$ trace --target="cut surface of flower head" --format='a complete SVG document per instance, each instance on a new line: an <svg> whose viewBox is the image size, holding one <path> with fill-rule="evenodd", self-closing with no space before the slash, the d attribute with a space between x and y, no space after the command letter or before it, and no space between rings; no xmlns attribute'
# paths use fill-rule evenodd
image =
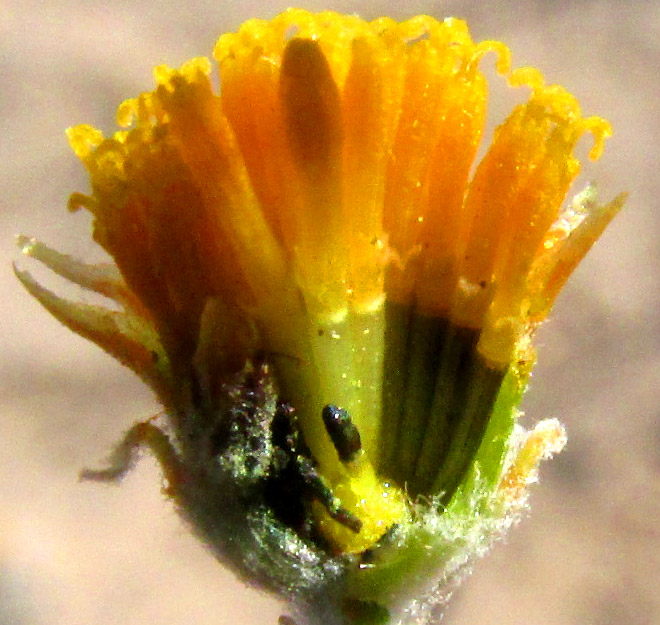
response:
<svg viewBox="0 0 660 625"><path fill-rule="evenodd" d="M86 473L101 480L124 474L132 448L148 445L165 467L169 493L198 530L243 577L306 605L322 622L403 623L415 596L417 616L431 607L436 587L505 527L522 504L538 460L562 448L562 426L548 420L526 435L515 423L517 407L534 360L531 338L568 276L618 210L624 198L598 207L592 187L564 206L565 197L580 168L573 148L586 131L594 137L590 157L598 158L611 127L600 117L584 117L574 97L530 67L511 71L509 50L498 41L473 42L463 21L420 16L402 23L291 9L270 21L253 20L219 39L215 51L222 89L213 90L209 59L194 59L178 69L156 68L156 89L121 104L117 116L124 129L109 137L87 125L68 129L70 144L91 175L91 194L73 194L69 208L85 207L94 216L94 238L113 258L117 268L93 267L74 261L29 238L19 240L24 250L66 278L118 301L120 312L64 301L18 271L25 286L59 319L130 366L154 388L167 409L167 428L139 423L116 450L111 470ZM491 51L511 87L527 87L532 94L500 125L481 162L474 162L484 130L487 96L479 59ZM328 616L332 604L342 617Z"/></svg>

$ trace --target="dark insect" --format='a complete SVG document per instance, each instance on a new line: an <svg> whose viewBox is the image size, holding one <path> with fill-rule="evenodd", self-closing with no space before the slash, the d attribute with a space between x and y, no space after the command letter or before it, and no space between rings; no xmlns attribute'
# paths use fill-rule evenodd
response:
<svg viewBox="0 0 660 625"><path fill-rule="evenodd" d="M321 412L325 427L342 462L347 463L353 462L361 450L361 441L359 431L352 422L350 416L346 410L333 405L326 405Z"/></svg>
<svg viewBox="0 0 660 625"><path fill-rule="evenodd" d="M302 536L314 535L313 518L308 507L311 501L318 501L333 519L357 533L361 530L362 522L343 506L317 468L317 463L304 439L295 410L289 403L277 401L267 365L263 364L243 373L241 383L226 388L231 405L226 413L229 417L215 423L208 438L210 460L214 458L223 469L230 472L234 482L240 485L246 496L251 498L260 492L268 506L279 520ZM347 412L330 404L322 410L323 421L342 462L350 462L360 450L360 437Z"/></svg>
<svg viewBox="0 0 660 625"><path fill-rule="evenodd" d="M288 494L298 498L316 500L322 504L333 519L357 533L361 530L362 523L358 518L343 507L326 482L316 469L316 464L302 436L294 409L287 403L280 403L277 407L272 426L272 437L274 466L272 487L277 484L278 488L285 488ZM287 497L282 497L279 503L271 500L271 505L276 508L281 507L281 503L288 501L290 507L293 501Z"/></svg>

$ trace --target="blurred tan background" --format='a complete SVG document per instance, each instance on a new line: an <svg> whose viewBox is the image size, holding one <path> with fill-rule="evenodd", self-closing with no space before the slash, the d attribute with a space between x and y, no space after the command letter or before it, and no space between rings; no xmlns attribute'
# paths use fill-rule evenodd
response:
<svg viewBox="0 0 660 625"><path fill-rule="evenodd" d="M276 602L239 586L190 535L159 492L160 476L154 462L147 457L119 488L76 482L80 467L97 464L125 428L158 409L148 391L129 372L54 321L22 290L9 271L14 259L53 286L62 286L18 254L12 236L21 231L89 260L102 257L90 240L88 215L68 215L64 207L70 190L88 190L85 173L67 147L63 131L69 125L85 121L111 131L118 102L152 86L151 67L162 62L176 65L192 56L209 55L217 36L253 16L271 17L285 7L287 2L212 0L185 3L14 0L0 3L0 254L2 309L0 364L0 625L177 625L276 624ZM562 83L579 97L587 114L602 114L616 129L600 163L586 165L583 181L598 179L603 199L629 189L629 204L573 277L538 339L540 360L526 404L527 422L558 415L571 436L566 451L543 468L541 486L533 490L531 515L475 569L450 606L445 622L455 625L603 625L660 623L660 385L657 378L660 365L660 239L658 150L660 145L660 2L538 0L534 2L401 1L301 2L308 9L334 8L372 18L383 13L402 18L419 13L467 18L475 39L499 38L510 45L515 65L533 64L543 69L549 81ZM497 79L490 119L496 124L520 94L508 95ZM584 139L578 151L584 157L591 141ZM492 77L493 58L483 63Z"/></svg>

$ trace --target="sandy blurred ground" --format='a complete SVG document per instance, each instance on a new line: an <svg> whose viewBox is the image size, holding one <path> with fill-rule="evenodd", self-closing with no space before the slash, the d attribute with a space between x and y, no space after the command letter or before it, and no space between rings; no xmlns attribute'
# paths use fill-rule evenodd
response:
<svg viewBox="0 0 660 625"><path fill-rule="evenodd" d="M70 190L88 190L83 170L68 149L63 132L68 125L88 121L110 132L118 102L152 86L151 68L161 62L176 65L190 57L210 53L217 35L253 16L273 16L286 4L262 1L174 3L18 0L0 3L0 163L0 236L2 307L0 370L0 623L16 625L174 625L275 624L278 608L274 601L238 586L188 533L159 492L160 477L154 462L146 458L120 488L77 483L78 469L98 462L121 432L135 420L158 411L154 401L138 381L94 347L62 328L31 300L11 275L9 263L20 256L13 246L14 233L35 234L59 248L92 260L101 256L88 237L89 218L82 214L71 216L63 209ZM526 404L528 421L559 415L571 437L566 452L544 468L541 485L533 494L533 514L478 566L451 606L445 622L463 624L611 625L660 623L660 478L659 290L658 147L660 143L660 4L651 2L459 2L302 2L309 9L333 8L372 17L386 13L400 18L422 12L468 18L475 39L498 38L510 44L516 65L533 64L578 95L586 112L608 117L617 131L600 163L587 166L585 179L596 176L605 199L624 188L632 193L627 207L576 273L539 337L540 360ZM510 96L495 94L493 120L499 120ZM51 285L59 284L24 259L18 260ZM586 139L579 149L584 156L590 143Z"/></svg>

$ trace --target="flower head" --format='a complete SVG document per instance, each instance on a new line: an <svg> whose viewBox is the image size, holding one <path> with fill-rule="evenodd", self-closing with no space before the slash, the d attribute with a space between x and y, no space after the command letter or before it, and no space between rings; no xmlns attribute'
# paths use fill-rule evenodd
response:
<svg viewBox="0 0 660 625"><path fill-rule="evenodd" d="M156 390L168 413L165 429L149 422L136 425L116 450L110 470L85 474L103 480L124 474L135 446L149 445L165 467L169 494L208 543L245 578L294 600L326 622L393 623L431 609L438 581L445 581L507 525L521 507L538 460L561 448L565 436L557 421L544 422L528 434L516 425L517 407L534 359L530 340L570 273L620 207L622 198L598 207L592 187L561 207L580 166L573 150L587 130L595 137L590 156L597 159L611 127L601 117L584 118L574 97L530 67L511 71L508 48L496 41L473 43L463 21L420 16L400 24L386 18L367 23L356 17L291 10L269 21L253 20L218 41L214 55L220 69L221 91L213 91L208 59L194 59L178 69L156 68L156 89L121 104L117 121L128 128L107 138L89 125L68 129L70 144L90 173L92 192L71 196L70 209L86 208L94 215L94 238L116 261L113 267L86 266L22 237L22 249L67 278L119 302L120 312L63 301L19 271L21 281L54 315L134 369ZM472 171L484 127L487 85L478 61L492 51L511 86L529 86L532 95L497 130L488 151Z"/></svg>

